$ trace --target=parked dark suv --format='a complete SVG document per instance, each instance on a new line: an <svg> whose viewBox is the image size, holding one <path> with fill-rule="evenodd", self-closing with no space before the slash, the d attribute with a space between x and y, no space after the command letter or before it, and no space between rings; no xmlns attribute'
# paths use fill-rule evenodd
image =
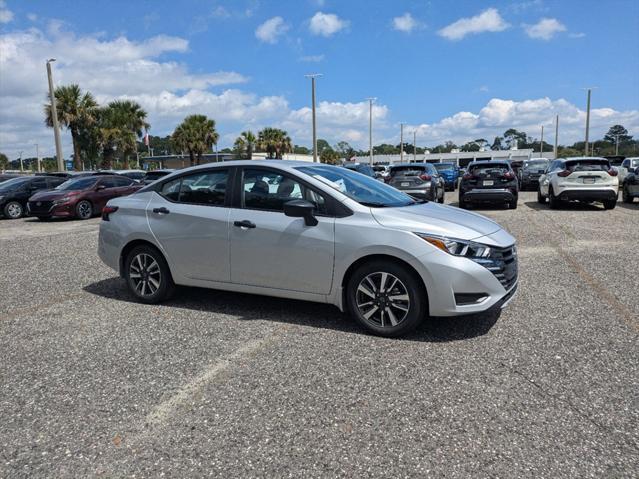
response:
<svg viewBox="0 0 639 479"><path fill-rule="evenodd" d="M23 176L8 180L0 184L0 213L6 218L13 219L17 219L23 216L26 212L29 197L38 192L53 189L62 183L67 180L64 178L48 176Z"/></svg>
<svg viewBox="0 0 639 479"><path fill-rule="evenodd" d="M466 208L475 203L505 203L511 209L517 208L518 190L518 182L515 173L508 162L502 161L478 161L470 163L466 174L464 174L460 183L459 198L460 207Z"/></svg>
<svg viewBox="0 0 639 479"><path fill-rule="evenodd" d="M549 165L550 160L546 158L535 158L533 159L525 160L521 168L518 173L520 190L523 191L529 188L537 189L539 184L539 179Z"/></svg>
<svg viewBox="0 0 639 479"><path fill-rule="evenodd" d="M622 187L622 198L625 203L632 203L634 198L639 198L639 166L633 170L629 170L629 172L624 179Z"/></svg>
<svg viewBox="0 0 639 479"><path fill-rule="evenodd" d="M444 203L445 187L444 180L432 164L426 163L411 163L409 164L400 164L392 165L390 169L388 184L403 192L416 198L421 199L436 201L440 203Z"/></svg>

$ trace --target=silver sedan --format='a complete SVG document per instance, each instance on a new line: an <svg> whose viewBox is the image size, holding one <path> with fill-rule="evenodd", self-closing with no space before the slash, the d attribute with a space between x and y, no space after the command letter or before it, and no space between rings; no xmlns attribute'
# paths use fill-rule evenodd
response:
<svg viewBox="0 0 639 479"><path fill-rule="evenodd" d="M177 284L329 303L349 312L369 331L383 336L399 336L416 327L426 317L463 315L506 306L517 289L517 258L514 238L494 222L478 214L414 198L360 173L329 165L275 160L271 161L238 161L203 165L176 171L130 196L111 200L103 211L98 248L101 259L125 278L129 288L141 302L154 303L167 299Z"/></svg>

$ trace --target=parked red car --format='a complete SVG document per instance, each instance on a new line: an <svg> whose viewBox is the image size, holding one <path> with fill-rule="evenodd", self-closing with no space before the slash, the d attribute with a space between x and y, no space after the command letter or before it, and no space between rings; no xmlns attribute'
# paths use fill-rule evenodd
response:
<svg viewBox="0 0 639 479"><path fill-rule="evenodd" d="M110 199L131 194L143 186L126 177L113 175L103 176L92 176L77 178L71 178L54 189L37 193L29 198L28 207L29 216L35 216L41 219L56 217L75 217L81 219L88 219L95 215L101 214L103 208Z"/></svg>

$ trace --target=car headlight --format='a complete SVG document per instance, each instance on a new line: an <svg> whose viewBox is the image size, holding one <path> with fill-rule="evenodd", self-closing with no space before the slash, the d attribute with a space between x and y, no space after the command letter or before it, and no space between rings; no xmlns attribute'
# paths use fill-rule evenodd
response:
<svg viewBox="0 0 639 479"><path fill-rule="evenodd" d="M429 243L445 252L455 256L467 257L471 259L486 258L490 256L492 250L489 246L470 241L430 235L423 233L415 232L415 234Z"/></svg>

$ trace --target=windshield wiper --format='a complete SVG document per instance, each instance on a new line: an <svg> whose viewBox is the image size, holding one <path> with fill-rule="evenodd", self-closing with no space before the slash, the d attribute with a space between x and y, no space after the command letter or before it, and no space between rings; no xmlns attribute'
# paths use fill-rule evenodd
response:
<svg viewBox="0 0 639 479"><path fill-rule="evenodd" d="M414 199L413 203L410 203L410 205L415 204L422 204L430 202L428 201L430 200L422 199Z"/></svg>
<svg viewBox="0 0 639 479"><path fill-rule="evenodd" d="M389 205L384 203L378 202L372 202L360 201L359 203L364 206L371 207L388 207Z"/></svg>

